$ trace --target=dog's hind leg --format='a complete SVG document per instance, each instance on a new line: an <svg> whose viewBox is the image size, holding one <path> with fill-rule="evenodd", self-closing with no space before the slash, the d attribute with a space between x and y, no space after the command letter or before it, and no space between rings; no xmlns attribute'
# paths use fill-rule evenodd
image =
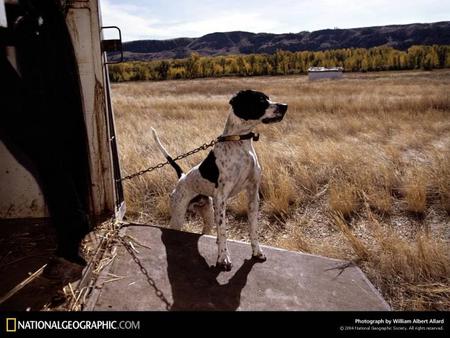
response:
<svg viewBox="0 0 450 338"><path fill-rule="evenodd" d="M205 204L198 208L198 212L201 217L202 217L204 225L203 226L202 234L211 234L212 228L215 223L214 222L214 212L212 198L208 197L207 196L207 200Z"/></svg>
<svg viewBox="0 0 450 338"><path fill-rule="evenodd" d="M176 188L170 196L170 211L171 217L170 224L170 228L177 230L181 230L184 223L186 211L192 198L196 195L189 190L181 188L181 189Z"/></svg>

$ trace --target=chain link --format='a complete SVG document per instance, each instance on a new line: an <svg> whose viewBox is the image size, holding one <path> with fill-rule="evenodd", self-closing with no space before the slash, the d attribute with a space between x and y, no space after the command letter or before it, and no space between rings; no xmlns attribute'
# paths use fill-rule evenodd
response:
<svg viewBox="0 0 450 338"><path fill-rule="evenodd" d="M162 162L156 165L152 166L148 168L135 173L116 180L118 182L126 180L132 179L157 169L159 169L171 163L168 161L165 162ZM185 158L190 156L196 153L207 149L214 146L218 141L218 139L215 139L208 143L205 143L199 147L192 150L186 153L180 155L174 158L173 161L178 161Z"/></svg>
<svg viewBox="0 0 450 338"><path fill-rule="evenodd" d="M164 295L162 291L157 287L156 283L153 278L152 278L135 253L134 250L130 244L126 242L126 241L123 237L119 236L118 237L119 239L122 244L132 257L135 263L139 266L140 270L142 273L146 278L149 285L154 289L155 293L156 296L165 304L165 308L169 311L171 307L171 304Z"/></svg>
<svg viewBox="0 0 450 338"><path fill-rule="evenodd" d="M132 257L134 261L139 267L142 273L146 278L148 283L154 290L157 297L164 303L167 310L170 310L171 306L170 302L166 298L163 293L157 286L153 278L152 278L135 253L132 247L124 238L119 236L119 240ZM218 139L215 139L210 142L202 145L190 151L180 155L174 158L173 161L178 161L185 158L190 156L196 153L214 146L218 141ZM135 178L144 174L163 167L169 164L169 161L165 161L153 166L135 173L116 180L117 181L122 181Z"/></svg>

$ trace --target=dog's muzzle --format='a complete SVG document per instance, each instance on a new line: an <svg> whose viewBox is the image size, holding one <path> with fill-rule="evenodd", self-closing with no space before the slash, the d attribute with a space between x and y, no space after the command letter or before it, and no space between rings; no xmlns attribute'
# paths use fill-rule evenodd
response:
<svg viewBox="0 0 450 338"><path fill-rule="evenodd" d="M287 104L277 104L277 107L274 113L275 116L270 118L266 118L262 119L262 123L267 124L279 122L282 120L283 120L285 113L287 112L288 106Z"/></svg>

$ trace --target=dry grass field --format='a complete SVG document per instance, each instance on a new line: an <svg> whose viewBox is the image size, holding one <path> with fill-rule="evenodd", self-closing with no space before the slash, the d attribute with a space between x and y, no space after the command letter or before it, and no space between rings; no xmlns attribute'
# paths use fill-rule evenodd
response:
<svg viewBox="0 0 450 338"><path fill-rule="evenodd" d="M280 124L260 126L261 140L254 144L264 171L261 192L260 236L263 243L289 249L348 260L360 266L395 310L450 310L450 70L427 72L390 72L363 74L346 74L345 80L309 82L305 76L212 79L180 81L125 83L112 85L123 175L129 174L165 160L152 141L150 127L157 129L165 146L174 155L190 150L220 135L229 109L228 101L235 91L250 88L263 91L276 101L288 102L289 109L285 119ZM149 222L164 225L168 223L168 195L176 182L176 174L170 166L125 183L128 217L138 222ZM247 240L245 196L237 196L229 206L228 219L228 237ZM201 161L206 151L180 162L185 170ZM201 221L191 216L185 226L186 231L200 232Z"/></svg>

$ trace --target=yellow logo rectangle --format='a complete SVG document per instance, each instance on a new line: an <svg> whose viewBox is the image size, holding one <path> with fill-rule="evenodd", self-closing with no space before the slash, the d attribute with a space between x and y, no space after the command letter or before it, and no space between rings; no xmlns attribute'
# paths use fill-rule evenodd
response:
<svg viewBox="0 0 450 338"><path fill-rule="evenodd" d="M16 318L6 318L6 332L16 332L17 327Z"/></svg>

